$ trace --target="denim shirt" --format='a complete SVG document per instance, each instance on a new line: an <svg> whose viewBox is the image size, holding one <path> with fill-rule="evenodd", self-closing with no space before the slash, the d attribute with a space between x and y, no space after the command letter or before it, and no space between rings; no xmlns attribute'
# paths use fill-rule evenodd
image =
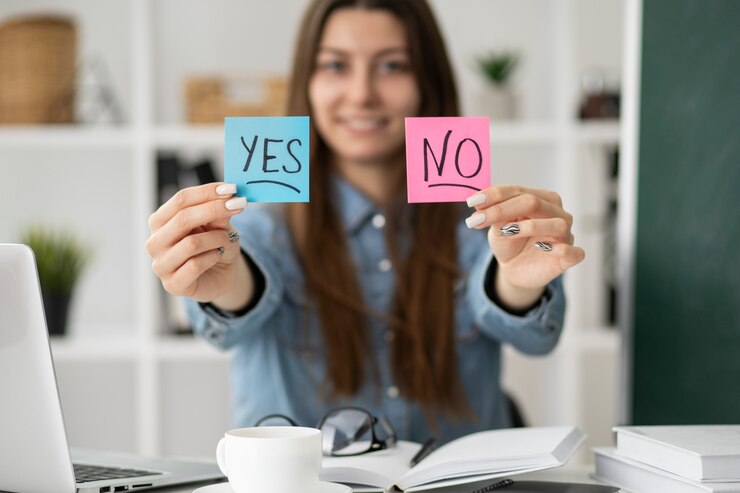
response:
<svg viewBox="0 0 740 493"><path fill-rule="evenodd" d="M368 327L378 363L380 381L369 378L355 395L334 400L329 397L325 352L317 313L308 303L304 288L304 276L292 245L282 209L273 205L253 204L231 220L241 237L241 247L265 277L265 289L257 303L245 315L230 318L190 299L185 300L188 314L196 332L218 348L232 351L231 372L234 426L253 426L258 419L272 413L286 414L305 426L315 426L330 409L343 405L354 405L388 417L400 439L422 442L432 434L419 405L401 395L394 383L391 367L392 332L382 320L370 316ZM548 353L556 344L562 329L565 305L561 278L551 281L539 303L523 316L512 315L495 304L485 292L484 281L494 259L484 231L467 229L462 218L457 228L458 261L462 275L455 288L455 313L456 355L462 387L475 416L475 420L442 420L433 434L443 442L474 431L511 426L511 417L500 387L501 344L508 343L524 353L535 355ZM389 313L394 294L394 272L388 256L384 233L385 218L369 199L342 179L333 180L338 212L357 271L365 302L374 313Z"/></svg>

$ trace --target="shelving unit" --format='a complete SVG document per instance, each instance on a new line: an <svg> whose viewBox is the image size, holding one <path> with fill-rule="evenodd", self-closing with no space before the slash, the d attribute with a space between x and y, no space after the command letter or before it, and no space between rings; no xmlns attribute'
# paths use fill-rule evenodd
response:
<svg viewBox="0 0 740 493"><path fill-rule="evenodd" d="M0 222L0 241L17 241L23 225L38 220L72 228L97 249L93 266L84 278L73 306L70 337L52 342L72 445L159 454L211 456L214 445L229 423L228 357L203 341L160 334L160 290L143 246L148 236L147 219L155 206L155 157L160 150L207 155L220 162L223 146L222 126L191 126L184 124L179 81L189 72L287 72L295 27L301 9L294 0L259 2L172 0L129 0L101 10L97 0L11 0L0 5L0 20L19 11L61 10L79 15L84 56L96 49L119 65L112 67L115 85L128 119L124 126L0 127L0 210L7 211ZM604 258L603 217L606 205L600 195L607 186L604 149L619 146L621 130L618 122L580 122L575 119L580 70L601 61L611 73L621 73L622 0L470 0L462 12L454 2L431 0L448 41L466 114L476 114L474 95L482 85L467 61L489 47L522 48L521 120L491 123L493 181L546 187L560 191L568 210L576 216L575 236L587 251L589 259L566 277L569 305L565 334L556 352L544 358L530 359L506 349L505 384L518 397L531 424L576 423L600 443L609 438L604 431L615 422L616 409L592 409L586 401L613 402L617 397L616 368L620 334L605 326L602 265ZM594 28L608 39L602 54L585 38ZM109 34L99 26L119 20L127 26ZM603 367L609 381L593 382L593 369ZM254 49L250 42L268 37L272 42ZM97 390L91 396L83 395L82 384ZM276 37L271 24L279 21L281 37Z"/></svg>

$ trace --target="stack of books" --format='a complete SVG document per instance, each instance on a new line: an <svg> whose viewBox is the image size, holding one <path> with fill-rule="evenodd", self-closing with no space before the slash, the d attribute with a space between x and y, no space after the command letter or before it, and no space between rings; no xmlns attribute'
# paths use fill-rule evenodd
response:
<svg viewBox="0 0 740 493"><path fill-rule="evenodd" d="M595 448L595 475L598 480L612 484L633 493L669 492L674 493L740 493L740 425L708 425L704 426L636 426L614 427L618 441L616 448Z"/></svg>

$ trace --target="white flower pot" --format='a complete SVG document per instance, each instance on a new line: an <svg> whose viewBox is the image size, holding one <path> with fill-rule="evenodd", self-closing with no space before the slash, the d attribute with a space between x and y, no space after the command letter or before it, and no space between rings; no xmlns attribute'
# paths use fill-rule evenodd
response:
<svg viewBox="0 0 740 493"><path fill-rule="evenodd" d="M479 113L490 116L492 121L512 120L516 118L516 98L514 93L510 88L488 85L481 90L479 100Z"/></svg>

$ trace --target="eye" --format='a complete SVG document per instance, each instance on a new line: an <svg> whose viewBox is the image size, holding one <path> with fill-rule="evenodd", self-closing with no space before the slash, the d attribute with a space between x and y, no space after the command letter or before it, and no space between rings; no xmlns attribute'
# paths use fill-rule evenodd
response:
<svg viewBox="0 0 740 493"><path fill-rule="evenodd" d="M409 65L406 61L396 60L389 60L379 63L379 73L395 73L404 72L409 69Z"/></svg>
<svg viewBox="0 0 740 493"><path fill-rule="evenodd" d="M338 73L342 72L346 70L347 64L340 60L325 60L323 61L319 61L317 67L319 70L326 71L332 73Z"/></svg>

